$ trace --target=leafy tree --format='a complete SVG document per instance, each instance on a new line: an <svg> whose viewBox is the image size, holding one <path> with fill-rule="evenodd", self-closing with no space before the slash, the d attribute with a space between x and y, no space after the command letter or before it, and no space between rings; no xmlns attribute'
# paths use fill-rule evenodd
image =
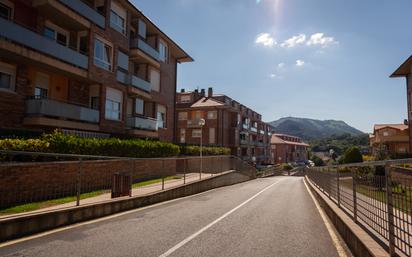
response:
<svg viewBox="0 0 412 257"><path fill-rule="evenodd" d="M316 167L317 166L325 166L325 164L323 160L319 157L315 155L313 155L311 159L314 163Z"/></svg>
<svg viewBox="0 0 412 257"><path fill-rule="evenodd" d="M350 149L346 150L344 154L341 159L342 164L357 163L363 162L363 158L361 153L358 147L351 147Z"/></svg>

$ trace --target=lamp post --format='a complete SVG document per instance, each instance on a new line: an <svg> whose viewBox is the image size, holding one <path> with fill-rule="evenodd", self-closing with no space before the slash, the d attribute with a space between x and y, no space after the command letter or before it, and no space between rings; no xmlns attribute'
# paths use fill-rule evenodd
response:
<svg viewBox="0 0 412 257"><path fill-rule="evenodd" d="M203 145L203 127L205 124L205 119L201 118L199 121L198 125L199 125L201 130L200 137L200 181L202 176L203 161L202 157L203 157L202 149Z"/></svg>

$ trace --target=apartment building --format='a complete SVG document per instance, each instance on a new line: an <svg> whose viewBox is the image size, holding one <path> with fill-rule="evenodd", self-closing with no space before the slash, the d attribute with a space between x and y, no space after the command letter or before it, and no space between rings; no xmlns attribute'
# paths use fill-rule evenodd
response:
<svg viewBox="0 0 412 257"><path fill-rule="evenodd" d="M407 115L408 121L407 119L406 123L408 127L408 134L409 138L412 138L412 128L411 130L412 124L412 54L408 59L403 62L391 75L390 77L393 78L404 77L406 80L407 105ZM408 149L412 151L412 143L410 139Z"/></svg>
<svg viewBox="0 0 412 257"><path fill-rule="evenodd" d="M193 61L191 57L132 4L125 0L0 0L0 129L13 129L49 131L59 127L68 133L97 137L118 136L153 138L171 142L174 138L176 75L178 63Z"/></svg>
<svg viewBox="0 0 412 257"><path fill-rule="evenodd" d="M409 143L409 128L407 124L376 124L374 127L374 132L369 137L370 148L373 155L376 155L383 152L385 155L389 155L406 154L410 152Z"/></svg>
<svg viewBox="0 0 412 257"><path fill-rule="evenodd" d="M208 88L207 94L205 89L191 91L187 92L183 89L177 95L177 102L176 107L177 115L176 128L177 142L184 144L200 144L201 137L203 144L213 146L222 146L230 148L233 155L238 156L247 161L259 164L271 163L270 145L271 127L262 120L262 116L256 112L225 95L221 94L214 94L213 88ZM199 119L205 119L206 123L203 127L199 126Z"/></svg>
<svg viewBox="0 0 412 257"><path fill-rule="evenodd" d="M272 159L274 160L274 164L289 163L298 163L307 162L308 158L308 153L307 148L308 150L309 145L303 142L301 138L289 135L283 134L273 134L271 138Z"/></svg>

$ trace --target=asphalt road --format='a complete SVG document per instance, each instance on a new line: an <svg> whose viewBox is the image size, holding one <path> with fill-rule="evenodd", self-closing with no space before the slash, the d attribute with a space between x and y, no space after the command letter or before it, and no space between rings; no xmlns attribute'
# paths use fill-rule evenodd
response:
<svg viewBox="0 0 412 257"><path fill-rule="evenodd" d="M302 178L292 177L273 177L260 179L211 191L118 216L93 223L72 228L0 248L0 256L26 257L103 256L155 256L200 256L204 257L213 256L253 257L266 256L300 256L309 257L313 256L330 257L339 256L325 225L312 199L306 189Z"/></svg>

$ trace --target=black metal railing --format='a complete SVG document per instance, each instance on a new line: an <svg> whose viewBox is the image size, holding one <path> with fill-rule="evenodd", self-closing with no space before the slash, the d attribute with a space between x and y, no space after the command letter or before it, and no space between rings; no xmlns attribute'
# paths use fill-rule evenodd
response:
<svg viewBox="0 0 412 257"><path fill-rule="evenodd" d="M308 168L306 172L307 177L328 197L350 216L379 242L386 246L391 256L412 256L412 159L405 159L405 160L370 162L346 165Z"/></svg>

